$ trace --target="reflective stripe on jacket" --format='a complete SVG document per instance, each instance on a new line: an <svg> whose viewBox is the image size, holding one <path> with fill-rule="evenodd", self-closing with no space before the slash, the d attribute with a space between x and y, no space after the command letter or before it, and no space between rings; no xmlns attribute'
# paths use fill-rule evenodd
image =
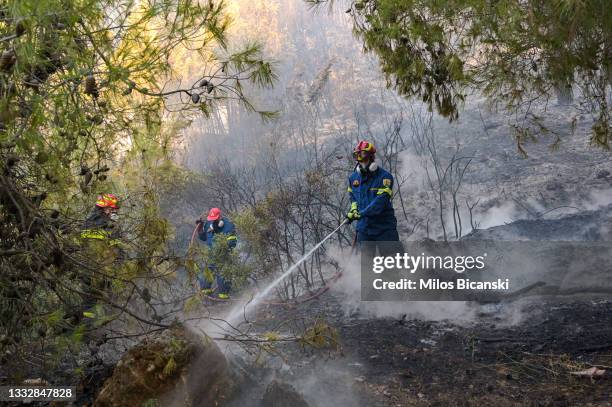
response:
<svg viewBox="0 0 612 407"><path fill-rule="evenodd" d="M109 242L112 245L116 245L120 244L118 227L116 227L115 223L105 216L101 210L95 209L85 221L81 229L80 237L84 239L104 240Z"/></svg>
<svg viewBox="0 0 612 407"><path fill-rule="evenodd" d="M371 235L375 235L383 233L387 231L396 229L397 224L391 199L393 194L392 190L394 181L392 175L387 171L379 167L376 171L364 175L358 170L354 171L348 178L348 191L351 202L351 210L356 206L361 216L356 225L356 230Z"/></svg>

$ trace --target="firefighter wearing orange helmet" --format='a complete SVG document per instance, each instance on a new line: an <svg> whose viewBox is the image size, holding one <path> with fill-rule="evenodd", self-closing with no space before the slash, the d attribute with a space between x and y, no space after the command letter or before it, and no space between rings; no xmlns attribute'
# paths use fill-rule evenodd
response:
<svg viewBox="0 0 612 407"><path fill-rule="evenodd" d="M110 285L109 279L104 276L105 269L115 267L125 256L120 239L120 233L117 223L117 213L119 209L119 199L114 194L105 193L98 196L93 211L85 221L81 229L81 238L85 239L88 243L87 247L96 249L90 255L95 259L102 272L98 275L93 275L86 273L82 275L81 280L83 284L83 300L79 317L91 318L91 309L95 306L101 291L107 290Z"/></svg>
<svg viewBox="0 0 612 407"><path fill-rule="evenodd" d="M110 239L111 242L118 238L118 229L116 226L117 217L119 208L119 200L114 194L106 193L98 196L96 201L94 210L84 223L81 233L81 237L88 239L94 239L103 240Z"/></svg>

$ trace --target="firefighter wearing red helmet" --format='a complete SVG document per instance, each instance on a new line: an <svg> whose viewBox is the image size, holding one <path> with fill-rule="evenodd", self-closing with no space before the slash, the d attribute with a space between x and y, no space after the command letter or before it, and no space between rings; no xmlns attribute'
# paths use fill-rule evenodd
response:
<svg viewBox="0 0 612 407"><path fill-rule="evenodd" d="M353 157L356 162L355 171L348 177L348 191L350 198L351 206L347 216L349 222L356 221L357 242L372 241L398 241L397 222L392 203L392 191L394 180L392 175L376 163L375 158L376 150L374 145L367 141L360 141L353 151Z"/></svg>
<svg viewBox="0 0 612 407"><path fill-rule="evenodd" d="M237 238L235 232L235 226L229 219L223 216L220 208L211 208L206 217L206 222L202 218L198 220L198 234L201 241L205 242L208 246L212 248L216 240L220 238L226 239L229 248L234 249L237 244ZM217 286L217 294L220 299L228 299L231 288L231 282L226 279L215 264L207 264L208 268L214 275ZM200 287L205 294L213 294L212 283L202 273L197 276Z"/></svg>

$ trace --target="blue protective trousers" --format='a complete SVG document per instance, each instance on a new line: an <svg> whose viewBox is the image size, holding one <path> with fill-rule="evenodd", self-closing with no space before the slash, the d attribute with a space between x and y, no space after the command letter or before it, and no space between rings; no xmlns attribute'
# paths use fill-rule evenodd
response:
<svg viewBox="0 0 612 407"><path fill-rule="evenodd" d="M231 282L227 281L221 274L217 269L215 265L208 265L209 270L213 273L217 286L217 292L220 294L228 294L231 289ZM212 282L208 281L208 280L203 273L198 273L197 277L200 289L210 289L212 286Z"/></svg>
<svg viewBox="0 0 612 407"><path fill-rule="evenodd" d="M397 229L389 229L378 234L374 235L366 233L361 232L357 232L357 242L359 243L367 241L387 241L392 242L399 241L399 237Z"/></svg>

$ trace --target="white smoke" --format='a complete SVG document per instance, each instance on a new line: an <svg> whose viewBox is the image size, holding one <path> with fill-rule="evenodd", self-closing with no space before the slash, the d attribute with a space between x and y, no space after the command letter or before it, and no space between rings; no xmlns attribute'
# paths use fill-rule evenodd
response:
<svg viewBox="0 0 612 407"><path fill-rule="evenodd" d="M480 229L484 229L512 222L520 216L520 212L514 202L507 201L491 208L486 211L479 214L478 219Z"/></svg>
<svg viewBox="0 0 612 407"><path fill-rule="evenodd" d="M583 202L583 206L588 210L596 210L608 205L612 204L612 187L607 189L600 189L591 191L587 199Z"/></svg>
<svg viewBox="0 0 612 407"><path fill-rule="evenodd" d="M437 321L452 320L456 323L468 323L474 321L478 307L463 301L414 301L410 302L398 301L361 301L361 273L360 256L356 254L350 254L337 248L329 248L328 255L337 262L344 272L341 277L332 287L332 292L340 297L342 303L343 311L348 315L357 315L367 318L402 318L405 314L407 319L419 319Z"/></svg>
<svg viewBox="0 0 612 407"><path fill-rule="evenodd" d="M411 149L408 150L402 153L401 160L401 167L399 171L400 179L407 180L405 187L408 193L427 191L428 187L426 186L427 174L426 167L427 163L423 157L418 155Z"/></svg>
<svg viewBox="0 0 612 407"><path fill-rule="evenodd" d="M349 407L364 405L357 391L355 378L359 376L358 367L362 365L345 357L342 358L320 361L313 366L309 366L310 374L305 375L301 375L290 382L305 398L311 406L318 406L322 407L326 406Z"/></svg>

